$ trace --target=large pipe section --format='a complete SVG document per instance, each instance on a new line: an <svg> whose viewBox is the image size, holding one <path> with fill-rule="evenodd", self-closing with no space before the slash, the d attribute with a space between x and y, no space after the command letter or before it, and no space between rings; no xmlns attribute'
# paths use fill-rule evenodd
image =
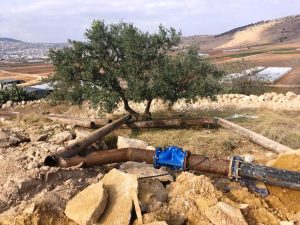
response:
<svg viewBox="0 0 300 225"><path fill-rule="evenodd" d="M59 158L70 158L76 155L77 155L83 151L89 146L94 143L98 141L103 137L112 131L118 128L122 125L128 122L132 117L131 115L127 115L113 122L108 124L100 129L96 130L84 138L72 144L53 154L46 157L44 163L48 165L57 165L58 163Z"/></svg>
<svg viewBox="0 0 300 225"><path fill-rule="evenodd" d="M76 156L71 158L59 158L56 165L50 163L54 161L45 161L45 165L51 166L70 167L79 165L85 167L99 166L114 163L121 163L129 161L152 164L157 168L161 166L166 166L173 169L181 171L187 170L191 170L228 176L236 181L241 180L258 180L269 184L283 187L292 188L300 190L300 172L280 169L271 167L263 166L245 162L243 159L237 156L232 157L230 160L210 158L202 155L192 155L175 146L170 146L163 149L159 148L155 151L143 149L131 148L118 149L95 152L90 154L85 157Z"/></svg>
<svg viewBox="0 0 300 225"><path fill-rule="evenodd" d="M247 138L253 142L260 145L266 149L278 153L282 153L292 151L294 150L290 148L274 141L261 135L254 132L243 127L237 125L231 122L221 118L216 117L217 124L224 128L228 129L238 134Z"/></svg>
<svg viewBox="0 0 300 225"><path fill-rule="evenodd" d="M135 148L125 148L121 149L117 149L102 151L95 152L90 154L85 157L77 156L70 158L60 158L56 165L48 164L48 161L45 161L45 165L50 166L69 167L76 166L80 164L84 167L88 167L99 166L114 163L120 163L129 161L152 164L155 156L155 151ZM186 161L186 167L192 170L205 172L210 173L214 173L224 175L228 175L229 169L230 160L216 159L210 158L200 155L188 155Z"/></svg>

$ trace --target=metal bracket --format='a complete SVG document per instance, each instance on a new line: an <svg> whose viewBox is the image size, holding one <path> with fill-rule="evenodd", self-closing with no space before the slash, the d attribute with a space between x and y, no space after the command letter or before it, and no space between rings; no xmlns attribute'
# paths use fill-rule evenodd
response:
<svg viewBox="0 0 300 225"><path fill-rule="evenodd" d="M229 172L228 176L236 181L237 181L241 178L239 174L240 168L241 163L245 161L239 156L233 156L230 161Z"/></svg>

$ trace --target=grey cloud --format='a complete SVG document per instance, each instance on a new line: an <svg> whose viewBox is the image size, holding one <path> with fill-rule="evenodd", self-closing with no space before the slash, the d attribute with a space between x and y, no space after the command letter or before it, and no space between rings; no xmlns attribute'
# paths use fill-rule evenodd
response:
<svg viewBox="0 0 300 225"><path fill-rule="evenodd" d="M84 30L88 27L94 19L103 19L107 22L117 22L121 20L132 22L142 29L152 31L156 30L160 23L166 26L170 26L183 30L183 35L206 34L214 34L222 32L232 28L261 20L276 18L299 13L300 5L300 0L287 0L283 1L275 0L184 0L180 1L172 0L115 0L113 1L97 0L11 0L9 1L0 1L1 16L0 14L0 36L7 36L20 39L27 41L62 42L69 38L74 39L83 39Z"/></svg>

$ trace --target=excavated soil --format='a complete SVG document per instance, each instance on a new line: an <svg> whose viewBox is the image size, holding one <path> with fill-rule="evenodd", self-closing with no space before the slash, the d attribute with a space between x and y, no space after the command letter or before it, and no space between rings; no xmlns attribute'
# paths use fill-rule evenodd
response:
<svg viewBox="0 0 300 225"><path fill-rule="evenodd" d="M290 211L296 212L300 212L300 191L296 191L291 189L284 188L280 188L273 186L269 186L269 190L272 194L273 195L279 198ZM295 152L285 153L280 155L277 159L270 162L269 165L277 168L286 169L293 171L300 171L300 150L295 150Z"/></svg>

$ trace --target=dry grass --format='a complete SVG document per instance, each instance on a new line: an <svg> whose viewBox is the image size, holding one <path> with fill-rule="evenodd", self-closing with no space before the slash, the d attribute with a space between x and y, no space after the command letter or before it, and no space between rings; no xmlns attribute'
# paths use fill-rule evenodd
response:
<svg viewBox="0 0 300 225"><path fill-rule="evenodd" d="M300 117L298 112L279 111L261 110L257 111L259 118L256 123L247 122L245 125L255 131L271 139L288 146L294 149L300 149Z"/></svg>
<svg viewBox="0 0 300 225"><path fill-rule="evenodd" d="M194 129L171 129L125 130L119 130L114 133L117 135L122 135L143 140L154 146L161 146L174 145L179 146L194 153L223 158L234 155L253 154L258 162L265 163L276 155L270 152L242 137L230 131L221 128L217 129L212 129L196 128ZM206 111L192 112L185 115L185 117L206 116L215 116L226 117L237 113L240 114L255 115L259 117L256 119L251 119L243 118L232 120L233 122L263 135L283 144L295 149L300 148L300 117L297 112L272 111L264 109L256 110L240 110L232 108L233 109L222 111Z"/></svg>
<svg viewBox="0 0 300 225"><path fill-rule="evenodd" d="M252 154L261 162L267 162L273 155L261 147L238 135L222 128L216 129L207 129L198 127L191 129L154 129L132 130L116 130L113 134L126 136L143 140L153 146L159 146L176 145L197 154L202 154L224 158L234 155ZM209 110L195 111L187 113L175 113L170 111L163 113L154 113L153 118L159 118L166 117L171 118L178 117L187 118L214 117L216 116L225 118L237 114L257 115L258 119L250 119L244 118L234 119L233 122L263 135L283 144L295 149L300 148L300 117L297 112L274 111L265 109L246 109L228 108L225 110ZM41 126L47 123L53 123L38 115L42 112L48 111L54 113L65 113L72 112L72 114L84 115L86 111L84 107L81 108L76 106L64 105L51 106L45 105L26 107L21 111L28 113L20 122L24 128L32 126ZM115 147L115 138L112 136L108 138L111 147Z"/></svg>

